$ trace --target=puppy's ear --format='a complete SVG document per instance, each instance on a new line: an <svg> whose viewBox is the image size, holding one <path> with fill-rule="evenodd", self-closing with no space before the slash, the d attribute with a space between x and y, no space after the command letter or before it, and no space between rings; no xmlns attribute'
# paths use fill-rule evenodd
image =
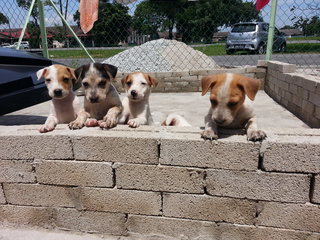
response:
<svg viewBox="0 0 320 240"><path fill-rule="evenodd" d="M202 91L202 96L203 96L208 92L209 88L212 88L215 84L218 79L218 75L214 75L210 76L206 76L201 79Z"/></svg>
<svg viewBox="0 0 320 240"><path fill-rule="evenodd" d="M37 80L40 80L41 78L42 77L46 74L49 69L48 68L48 67L41 69L36 72L37 78Z"/></svg>
<svg viewBox="0 0 320 240"><path fill-rule="evenodd" d="M158 80L154 78L148 74L146 75L147 79L149 85L152 86L156 87L158 84Z"/></svg>
<svg viewBox="0 0 320 240"><path fill-rule="evenodd" d="M75 75L75 70L72 68L66 67L68 68L66 68L69 73L71 78L72 78L72 85L73 91L74 91L80 88L81 86L81 82Z"/></svg>
<svg viewBox="0 0 320 240"><path fill-rule="evenodd" d="M84 69L86 65L83 65L74 70L75 79L78 80L82 80L82 77Z"/></svg>
<svg viewBox="0 0 320 240"><path fill-rule="evenodd" d="M253 101L254 100L257 93L259 89L260 85L260 81L257 79L255 79L243 76L239 76L238 85L239 87L243 89L246 94L249 98L249 99Z"/></svg>
<svg viewBox="0 0 320 240"><path fill-rule="evenodd" d="M115 78L117 73L118 69L117 67L109 64L102 64L102 66L107 74L110 76L112 77L110 78Z"/></svg>
<svg viewBox="0 0 320 240"><path fill-rule="evenodd" d="M122 86L125 87L126 82L128 81L129 75L126 76L121 79Z"/></svg>

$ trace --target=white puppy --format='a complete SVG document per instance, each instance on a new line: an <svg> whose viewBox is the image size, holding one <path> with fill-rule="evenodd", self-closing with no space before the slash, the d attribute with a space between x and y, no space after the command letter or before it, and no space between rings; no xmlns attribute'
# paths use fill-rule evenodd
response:
<svg viewBox="0 0 320 240"><path fill-rule="evenodd" d="M145 73L141 72L134 72L124 77L121 81L126 93L126 97L122 100L123 110L119 119L119 124L127 124L131 127L135 128L141 125L152 125L153 121L150 110L149 103L149 98L151 91L151 86L157 86L158 83L156 79Z"/></svg>
<svg viewBox="0 0 320 240"><path fill-rule="evenodd" d="M191 126L184 117L181 116L177 114L173 113L172 113L168 115L165 121L163 121L161 125L164 126L169 126L186 127L191 127Z"/></svg>
<svg viewBox="0 0 320 240"><path fill-rule="evenodd" d="M45 123L39 130L42 133L48 132L54 130L54 129L58 123L69 123L76 119L77 115L81 108L79 99L78 98L73 91L74 85L76 80L74 73L74 69L61 65L53 65L42 69L37 72L37 76L38 80L42 77L45 79L45 83L47 87L49 95L52 98L49 116L48 117Z"/></svg>

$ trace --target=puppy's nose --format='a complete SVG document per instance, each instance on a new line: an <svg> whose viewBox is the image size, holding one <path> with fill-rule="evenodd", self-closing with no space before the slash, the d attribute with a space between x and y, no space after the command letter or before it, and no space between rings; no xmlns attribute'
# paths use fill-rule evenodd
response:
<svg viewBox="0 0 320 240"><path fill-rule="evenodd" d="M54 95L58 97L62 96L62 89L55 89L54 91Z"/></svg>
<svg viewBox="0 0 320 240"><path fill-rule="evenodd" d="M131 93L132 96L135 97L138 95L136 91L137 90L132 90Z"/></svg>
<svg viewBox="0 0 320 240"><path fill-rule="evenodd" d="M215 118L214 120L216 123L221 125L222 124L225 122L225 119L219 118Z"/></svg>
<svg viewBox="0 0 320 240"><path fill-rule="evenodd" d="M90 102L93 103L97 103L98 101L98 97L92 98L93 97L89 98Z"/></svg>

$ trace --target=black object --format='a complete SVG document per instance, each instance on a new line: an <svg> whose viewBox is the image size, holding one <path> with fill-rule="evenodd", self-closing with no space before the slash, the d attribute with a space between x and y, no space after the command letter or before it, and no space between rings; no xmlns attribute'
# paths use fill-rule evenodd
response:
<svg viewBox="0 0 320 240"><path fill-rule="evenodd" d="M36 72L45 67L57 63L41 56L25 52L7 48L0 48L0 115L15 111L27 107L46 101L50 99L43 79L37 80Z"/></svg>

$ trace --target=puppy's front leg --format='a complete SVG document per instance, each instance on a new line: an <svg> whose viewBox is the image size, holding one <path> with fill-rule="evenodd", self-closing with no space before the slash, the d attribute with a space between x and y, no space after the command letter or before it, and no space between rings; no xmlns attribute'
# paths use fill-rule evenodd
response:
<svg viewBox="0 0 320 240"><path fill-rule="evenodd" d="M148 122L146 118L144 117L139 117L131 119L128 121L128 125L133 128L136 128L140 126L141 125L147 125Z"/></svg>
<svg viewBox="0 0 320 240"><path fill-rule="evenodd" d="M256 117L253 117L249 119L246 125L247 139L251 141L260 141L266 138L267 135L266 134L264 131L258 129L256 119Z"/></svg>
<svg viewBox="0 0 320 240"><path fill-rule="evenodd" d="M123 109L122 106L117 106L110 108L104 118L102 122L99 122L99 126L102 128L111 128L116 126L118 121L119 114L121 113Z"/></svg>
<svg viewBox="0 0 320 240"><path fill-rule="evenodd" d="M218 139L218 134L217 125L213 122L212 117L211 111L209 111L209 112L205 117L205 130L201 133L201 137L205 139L214 140Z"/></svg>
<svg viewBox="0 0 320 240"><path fill-rule="evenodd" d="M50 114L46 120L45 124L39 129L40 134L41 133L44 133L54 130L57 124L58 124L58 120L56 116L51 114Z"/></svg>
<svg viewBox="0 0 320 240"><path fill-rule="evenodd" d="M80 129L85 125L86 121L90 116L91 115L87 112L83 110L79 112L77 117L76 120L73 121L69 123L69 128L73 130L76 129Z"/></svg>

